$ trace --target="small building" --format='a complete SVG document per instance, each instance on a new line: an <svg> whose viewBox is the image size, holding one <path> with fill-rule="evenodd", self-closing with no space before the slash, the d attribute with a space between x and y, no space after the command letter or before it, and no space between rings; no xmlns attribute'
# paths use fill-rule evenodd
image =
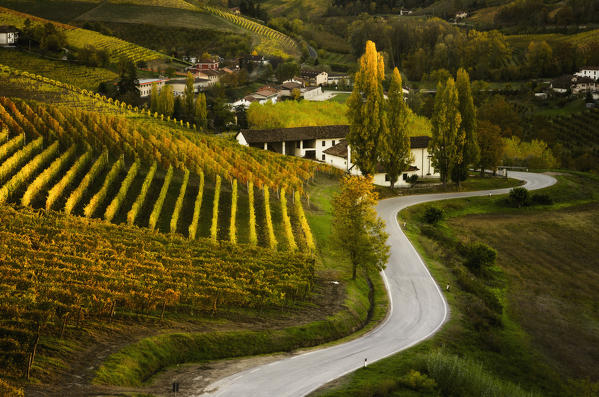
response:
<svg viewBox="0 0 599 397"><path fill-rule="evenodd" d="M424 178L439 177L432 166L430 157L428 151L428 146L431 138L427 136L419 136L415 137L410 137L410 146L413 159L412 163L408 169L403 173L395 184L395 186L409 185L408 179L413 175L417 175L420 178ZM351 162L351 149L346 141L342 140L334 146L324 151L324 162L349 173L353 175L361 175L361 170ZM377 166L373 179L374 184L381 186L391 186L391 181L380 165Z"/></svg>
<svg viewBox="0 0 599 397"><path fill-rule="evenodd" d="M241 11L239 7L232 7L234 8L229 8L229 12L230 12L235 15L241 15Z"/></svg>
<svg viewBox="0 0 599 397"><path fill-rule="evenodd" d="M316 86L312 87L308 87L301 90L302 96L305 100L310 101L317 100L317 98L321 97L323 93L321 87L319 86Z"/></svg>
<svg viewBox="0 0 599 397"><path fill-rule="evenodd" d="M137 87L140 93L140 97L144 98L150 96L153 84L156 84L159 93L162 88L163 88L168 79L158 78L150 78L146 79L139 79Z"/></svg>
<svg viewBox="0 0 599 397"><path fill-rule="evenodd" d="M575 73L575 76L582 77L587 77L592 79L595 80L599 79L599 66L589 66L581 69L579 72Z"/></svg>
<svg viewBox="0 0 599 397"><path fill-rule="evenodd" d="M468 13L465 11L458 11L455 15L455 21L464 19L468 17Z"/></svg>
<svg viewBox="0 0 599 397"><path fill-rule="evenodd" d="M300 74L302 79L303 79L308 83L305 85L317 86L326 85L328 81L328 73L323 71L322 72L318 71L302 70Z"/></svg>
<svg viewBox="0 0 599 397"><path fill-rule="evenodd" d="M187 80L186 77L182 79L172 79L167 81L166 84L172 88L173 94L175 96L180 96L184 94ZM209 80L201 78L194 78L194 93L198 93L208 88L211 84Z"/></svg>
<svg viewBox="0 0 599 397"><path fill-rule="evenodd" d="M596 79L589 77L585 77L573 76L572 81L571 90L573 94L577 94L587 92L595 92L599 90L599 85Z"/></svg>
<svg viewBox="0 0 599 397"><path fill-rule="evenodd" d="M210 85L212 85L217 84L220 80L220 79L225 73L225 72L218 70L207 69L205 70L200 70L195 73L194 76L198 78L204 79L209 81Z"/></svg>
<svg viewBox="0 0 599 397"><path fill-rule="evenodd" d="M194 65L193 68L201 71L206 70L218 70L219 68L220 63L219 59L215 58L208 60L201 60Z"/></svg>
<svg viewBox="0 0 599 397"><path fill-rule="evenodd" d="M344 81L346 86L349 87L351 86L351 79L347 74L337 73L331 73L327 75L327 85L332 86L338 86L341 81Z"/></svg>
<svg viewBox="0 0 599 397"><path fill-rule="evenodd" d="M19 36L19 30L15 26L11 25L4 25L0 27L0 47L11 47L15 46L18 40Z"/></svg>
<svg viewBox="0 0 599 397"><path fill-rule="evenodd" d="M568 92L568 90L570 90L572 82L572 76L570 75L566 75L556 78L551 81L550 88L555 92L560 94L564 94Z"/></svg>

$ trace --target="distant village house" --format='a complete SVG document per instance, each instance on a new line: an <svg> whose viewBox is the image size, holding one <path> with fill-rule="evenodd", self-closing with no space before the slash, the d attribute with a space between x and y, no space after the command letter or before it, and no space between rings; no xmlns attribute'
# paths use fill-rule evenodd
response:
<svg viewBox="0 0 599 397"><path fill-rule="evenodd" d="M300 74L301 78L305 80L308 83L305 85L315 86L319 86L328 84L328 73L323 71L322 72L314 71L302 70Z"/></svg>
<svg viewBox="0 0 599 397"><path fill-rule="evenodd" d="M140 97L144 98L150 96L153 84L155 83L157 85L158 93L163 88L168 79L156 78L152 78L148 79L139 79L137 87L140 93Z"/></svg>
<svg viewBox="0 0 599 397"><path fill-rule="evenodd" d="M9 25L0 26L0 46L5 47L10 47L15 46L18 40L19 34L19 30L15 26Z"/></svg>

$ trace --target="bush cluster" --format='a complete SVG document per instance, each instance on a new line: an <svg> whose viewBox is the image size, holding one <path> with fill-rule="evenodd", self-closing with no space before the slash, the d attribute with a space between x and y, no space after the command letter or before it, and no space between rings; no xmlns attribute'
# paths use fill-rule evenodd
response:
<svg viewBox="0 0 599 397"><path fill-rule="evenodd" d="M443 211L436 207L433 206L426 208L423 218L426 223L433 225L437 224L437 223L443 219Z"/></svg>

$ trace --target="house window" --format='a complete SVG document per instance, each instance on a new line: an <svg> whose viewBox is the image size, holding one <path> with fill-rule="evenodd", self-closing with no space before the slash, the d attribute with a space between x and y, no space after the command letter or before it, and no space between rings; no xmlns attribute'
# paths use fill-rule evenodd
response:
<svg viewBox="0 0 599 397"><path fill-rule="evenodd" d="M387 174L385 174L385 181L388 182L390 181L389 175Z"/></svg>
<svg viewBox="0 0 599 397"><path fill-rule="evenodd" d="M335 140L332 140L332 146L335 146Z"/></svg>
<svg viewBox="0 0 599 397"><path fill-rule="evenodd" d="M325 161L325 154L322 154L322 160Z"/></svg>
<svg viewBox="0 0 599 397"><path fill-rule="evenodd" d="M409 174L405 173L403 175L403 180L406 181L408 180L408 175Z"/></svg>
<svg viewBox="0 0 599 397"><path fill-rule="evenodd" d="M323 139L322 144L323 147L326 146L326 140L325 142Z"/></svg>

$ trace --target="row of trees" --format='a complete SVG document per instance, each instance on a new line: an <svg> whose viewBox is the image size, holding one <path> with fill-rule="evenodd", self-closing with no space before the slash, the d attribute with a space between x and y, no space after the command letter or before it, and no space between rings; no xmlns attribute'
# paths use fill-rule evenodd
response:
<svg viewBox="0 0 599 397"><path fill-rule="evenodd" d="M194 124L199 128L206 129L208 118L206 100L206 95L200 92L196 98L194 84L195 78L188 72L184 93L182 97L175 97L172 89L169 85L165 85L159 92L155 82L152 86L150 100L150 111L153 113L158 113L168 117L172 117Z"/></svg>
<svg viewBox="0 0 599 397"><path fill-rule="evenodd" d="M408 117L408 108L403 99L402 83L401 76L397 68L394 69L388 94L389 99L385 101L383 88L384 72L385 68L382 54L377 52L375 42L367 41L364 55L359 60L360 70L356 73L353 91L347 102L350 130L347 139L352 151L352 161L364 175L373 175L378 164L382 165L390 180L392 188L402 171L406 169L412 161L407 127Z"/></svg>

